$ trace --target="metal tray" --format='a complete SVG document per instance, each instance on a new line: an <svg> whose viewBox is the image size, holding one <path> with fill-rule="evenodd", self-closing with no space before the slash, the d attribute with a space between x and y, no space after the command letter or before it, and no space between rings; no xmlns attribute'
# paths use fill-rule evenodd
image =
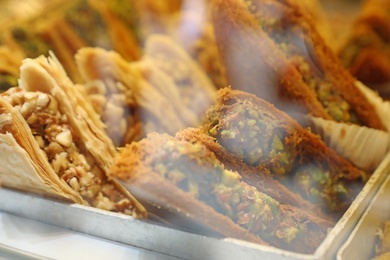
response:
<svg viewBox="0 0 390 260"><path fill-rule="evenodd" d="M351 206L336 225L329 233L326 238L313 255L300 254L229 238L221 239L213 238L174 229L152 222L138 220L126 215L110 212L75 204L70 204L34 195L11 190L4 188L0 188L0 210L9 213L95 236L157 252L184 259L281 259L334 259L339 248L348 237L374 195L390 170L390 154L388 154L357 197Z"/></svg>
<svg viewBox="0 0 390 260"><path fill-rule="evenodd" d="M378 241L378 233L383 228L385 221L390 220L390 203L388 203L390 195L390 174L383 183L378 192L369 205L349 237L346 241L340 248L337 254L337 260L350 259L372 259L374 256L374 252L376 244Z"/></svg>

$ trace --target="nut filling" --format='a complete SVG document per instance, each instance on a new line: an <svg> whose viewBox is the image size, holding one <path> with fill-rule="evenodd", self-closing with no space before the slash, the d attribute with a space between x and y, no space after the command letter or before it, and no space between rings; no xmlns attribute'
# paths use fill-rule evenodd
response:
<svg viewBox="0 0 390 260"><path fill-rule="evenodd" d="M306 199L319 206L327 212L340 212L348 205L355 196L352 183L346 184L342 170L329 169L325 161L315 162L309 161L300 154L297 146L300 141L299 130L285 125L259 108L259 106L248 99L242 100L231 99L225 101L224 105L216 109L210 109L207 114L208 122L206 129L209 135L213 137L229 152L248 165L261 169L266 168L286 187L300 194ZM335 175L335 171L340 172Z"/></svg>
<svg viewBox="0 0 390 260"><path fill-rule="evenodd" d="M296 26L283 17L285 11L275 6L266 4L258 0L245 0L248 9L257 20L263 29L276 43L280 50L282 50L290 61L297 69L301 73L303 81L317 94L317 98L322 104L330 116L335 120L341 122L350 122L360 124L356 114L341 94L336 91L332 84L325 78L320 64L315 59L312 54L313 48L312 43L308 42L303 33L304 28Z"/></svg>
<svg viewBox="0 0 390 260"><path fill-rule="evenodd" d="M261 164L265 164L273 174L282 176L287 173L291 168L296 155L294 149L284 131L276 126L274 120L267 115L253 108L255 106L249 105L250 101L246 101L247 104L236 103L220 111L213 111L208 114L209 121L212 122L208 131L211 136L216 137L220 144L237 157L249 165L253 166L257 166Z"/></svg>
<svg viewBox="0 0 390 260"><path fill-rule="evenodd" d="M19 88L12 88L2 94L2 98L4 99L20 112L30 127L36 141L51 165L56 174L74 190L80 193L81 196L92 206L106 210L115 211L119 211L133 216L135 213L132 203L122 194L117 190L114 185L107 180L105 174L96 163L93 157L85 148L82 142L73 131L71 126L68 123L68 119L66 115L61 113L58 106L57 100L49 94L37 92L27 92Z"/></svg>
<svg viewBox="0 0 390 260"><path fill-rule="evenodd" d="M327 210L336 211L345 206L342 203L346 203L351 200L354 196L350 190L346 187L345 183L341 180L332 180L330 172L325 167L312 164L307 164L297 168L295 171L293 179L293 185L302 195L304 197L315 203L323 204Z"/></svg>
<svg viewBox="0 0 390 260"><path fill-rule="evenodd" d="M325 234L320 228L313 223L296 215L291 208L287 209L277 201L253 187L240 180L241 178L239 174L225 169L217 160L213 154L206 150L204 146L196 144L189 146L184 143L180 143L167 141L158 152L148 156L150 165L155 172L174 183L182 189L193 194L197 198L212 206L218 211L229 216L230 218L250 232L258 235L269 243L286 248L293 244L298 244L304 247L312 248L313 244L324 238Z"/></svg>

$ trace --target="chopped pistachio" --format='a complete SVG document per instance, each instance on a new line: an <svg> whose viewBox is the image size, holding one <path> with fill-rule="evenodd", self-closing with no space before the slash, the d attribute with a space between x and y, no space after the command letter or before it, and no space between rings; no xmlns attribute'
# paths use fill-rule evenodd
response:
<svg viewBox="0 0 390 260"><path fill-rule="evenodd" d="M198 184L194 181L188 181L188 192L192 194L196 197L198 197L199 193L199 188Z"/></svg>
<svg viewBox="0 0 390 260"><path fill-rule="evenodd" d="M235 132L228 130L222 130L221 135L222 138L233 139L235 138L236 134Z"/></svg>
<svg viewBox="0 0 390 260"><path fill-rule="evenodd" d="M277 136L275 136L272 143L272 149L278 151L283 151L284 149L284 145L280 138Z"/></svg>
<svg viewBox="0 0 390 260"><path fill-rule="evenodd" d="M287 243L291 243L291 241L295 239L297 236L299 232L299 229L295 227L289 227L285 229L285 233L283 237L281 238Z"/></svg>
<svg viewBox="0 0 390 260"><path fill-rule="evenodd" d="M256 124L256 120L251 119L247 120L248 127L249 126L255 126Z"/></svg>
<svg viewBox="0 0 390 260"><path fill-rule="evenodd" d="M214 127L208 130L208 132L210 136L214 136L214 137L218 135L217 126L214 126Z"/></svg>
<svg viewBox="0 0 390 260"><path fill-rule="evenodd" d="M342 107L334 106L328 106L327 110L328 112L331 116L333 118L337 121L341 121L343 118L343 112L341 108Z"/></svg>
<svg viewBox="0 0 390 260"><path fill-rule="evenodd" d="M338 196L347 196L348 194L348 192L345 186L341 183L337 183L333 185L333 189Z"/></svg>

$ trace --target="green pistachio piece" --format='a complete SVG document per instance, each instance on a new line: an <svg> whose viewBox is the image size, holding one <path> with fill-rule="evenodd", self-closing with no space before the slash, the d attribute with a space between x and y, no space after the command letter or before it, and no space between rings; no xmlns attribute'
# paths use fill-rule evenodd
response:
<svg viewBox="0 0 390 260"><path fill-rule="evenodd" d="M259 119L259 114L256 110L250 109L252 110L248 110L248 114L251 119Z"/></svg>
<svg viewBox="0 0 390 260"><path fill-rule="evenodd" d="M235 172L234 172L227 170L223 170L221 178L221 183L227 186L230 186L238 182L240 178L240 176Z"/></svg>
<svg viewBox="0 0 390 260"><path fill-rule="evenodd" d="M256 126L252 126L251 129L253 131L257 132L261 132L261 129L259 125L254 125Z"/></svg>
<svg viewBox="0 0 390 260"><path fill-rule="evenodd" d="M257 132L255 131L250 131L249 136L250 138L254 138L257 134Z"/></svg>
<svg viewBox="0 0 390 260"><path fill-rule="evenodd" d="M250 151L246 158L245 157L245 162L249 164L250 165L254 165L259 161L260 161L263 156L263 150L262 152L261 148L257 148L254 150Z"/></svg>
<svg viewBox="0 0 390 260"><path fill-rule="evenodd" d="M278 205L279 203L272 198L265 194L263 196L264 201L268 204L268 206L271 208L273 216L277 216L279 213L279 209Z"/></svg>
<svg viewBox="0 0 390 260"><path fill-rule="evenodd" d="M194 181L190 181L189 179L188 184L188 191L196 197L200 196L199 195L199 188L198 184Z"/></svg>
<svg viewBox="0 0 390 260"><path fill-rule="evenodd" d="M272 172L276 175L280 175L278 176L283 175L286 173L286 169L282 167L274 167L272 170Z"/></svg>
<svg viewBox="0 0 390 260"><path fill-rule="evenodd" d="M185 174L178 170L172 170L167 173L168 178L174 183L178 183L185 179L186 178Z"/></svg>
<svg viewBox="0 0 390 260"><path fill-rule="evenodd" d="M336 194L340 196L344 196L348 195L348 191L345 186L341 183L335 183L337 184L333 185L333 189L336 193Z"/></svg>
<svg viewBox="0 0 390 260"><path fill-rule="evenodd" d="M214 137L218 135L217 126L212 127L214 128L209 129L208 133L209 133L210 136L214 136Z"/></svg>
<svg viewBox="0 0 390 260"><path fill-rule="evenodd" d="M295 239L297 236L299 232L299 229L295 227L288 227L290 228L286 228L284 238L283 236L283 240L287 243L291 243L291 241Z"/></svg>
<svg viewBox="0 0 390 260"><path fill-rule="evenodd" d="M331 96L329 88L321 87L320 89L319 87L318 94L318 98L323 102L329 100L330 96Z"/></svg>
<svg viewBox="0 0 390 260"><path fill-rule="evenodd" d="M311 177L305 172L298 172L294 178L297 185L307 193L310 188L311 184ZM307 195L309 195L308 193Z"/></svg>
<svg viewBox="0 0 390 260"><path fill-rule="evenodd" d="M333 118L337 121L341 121L343 118L344 113L343 112L340 107L339 107L334 104L330 104L328 107L328 112L331 116Z"/></svg>
<svg viewBox="0 0 390 260"><path fill-rule="evenodd" d="M320 184L324 184L328 182L330 180L329 177L329 173L328 171L324 171L317 167L313 169L311 173L313 181L314 181Z"/></svg>
<svg viewBox="0 0 390 260"><path fill-rule="evenodd" d="M281 152L277 153L279 154L279 161L284 165L289 165L290 161L290 156L288 152L284 151L285 152Z"/></svg>
<svg viewBox="0 0 390 260"><path fill-rule="evenodd" d="M281 139L277 136L275 136L272 142L272 150L277 151L283 151L284 149L284 145Z"/></svg>
<svg viewBox="0 0 390 260"><path fill-rule="evenodd" d="M239 202L240 204L240 194L236 192L234 192L232 196L231 201L230 200L231 205L236 206Z"/></svg>
<svg viewBox="0 0 390 260"><path fill-rule="evenodd" d="M309 199L314 202L320 202L321 200L321 196L322 198L321 192L316 188L310 188L309 191L310 197Z"/></svg>
<svg viewBox="0 0 390 260"><path fill-rule="evenodd" d="M247 121L247 125L251 127L256 125L256 120L252 119L248 119Z"/></svg>
<svg viewBox="0 0 390 260"><path fill-rule="evenodd" d="M234 139L236 137L236 133L234 131L228 130L222 130L221 135L222 138L225 139Z"/></svg>
<svg viewBox="0 0 390 260"><path fill-rule="evenodd" d="M167 171L166 166L164 164L160 163L155 166L155 170L159 173L160 173L161 176L165 176L165 175Z"/></svg>

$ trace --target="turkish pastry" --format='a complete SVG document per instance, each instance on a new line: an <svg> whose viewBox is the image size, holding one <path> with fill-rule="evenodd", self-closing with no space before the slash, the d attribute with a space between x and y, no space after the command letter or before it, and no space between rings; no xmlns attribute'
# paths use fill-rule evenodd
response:
<svg viewBox="0 0 390 260"><path fill-rule="evenodd" d="M207 228L220 235L247 240L254 242L252 235L262 244L267 243L273 246L298 252L313 252L326 236L328 226L322 226L306 213L294 207L280 203L269 195L264 194L242 180L240 174L226 169L213 153L202 144L180 141L165 134L150 134L147 138L124 147L117 158L116 163L111 167L110 175L119 178L133 194L142 201L148 201L152 204L157 205L154 213L164 216L166 212L162 208L177 216L174 220L186 219Z"/></svg>
<svg viewBox="0 0 390 260"><path fill-rule="evenodd" d="M298 122L269 103L251 94L232 89L223 89L218 92L216 104L207 111L207 120L203 132L214 138L217 143L225 149L229 155L221 149L219 158L231 168L238 171L242 168L242 164L233 165L227 161L233 162L242 160L248 168L256 169L259 173L265 168L278 180L290 189L324 210L328 215L340 216L349 206L368 178L370 174L359 169L327 147L320 137L301 127ZM260 181L255 176L252 181Z"/></svg>
<svg viewBox="0 0 390 260"><path fill-rule="evenodd" d="M145 54L141 61L130 63L126 61L117 53L95 48L84 48L78 52L76 59L80 72L85 81L86 92L90 94L96 111L101 114L109 135L116 145L120 146L140 139L148 133L156 131L173 134L177 131L186 127L199 125L202 121L205 112L211 103L215 91L214 87L208 78L181 48L166 36L155 36L150 37L146 43Z"/></svg>
<svg viewBox="0 0 390 260"><path fill-rule="evenodd" d="M145 217L146 212L142 206L130 193L114 180L108 178L106 174L114 159L116 151L112 143L103 131L103 125L89 104L85 101L85 97L66 75L61 65L53 56L48 58L41 56L36 59L26 59L21 68L20 87L11 88L1 95L1 145L10 153L4 153L2 166L7 169L0 174L1 185L33 192L38 192L44 195L66 198L71 201L111 211L120 212L138 217Z"/></svg>
<svg viewBox="0 0 390 260"><path fill-rule="evenodd" d="M80 83L81 79L73 58L78 49L88 46L96 46L104 48L116 50L128 60L137 60L140 56L139 37L135 30L138 21L136 11L132 6L132 1L112 1L104 2L92 0L76 0L61 5L47 15L40 17L33 17L25 21L16 21L10 26L3 31L2 35L6 43L15 45L19 45L20 49L24 52L25 57L35 58L41 55L48 55L49 50L53 51L61 62L74 82Z"/></svg>
<svg viewBox="0 0 390 260"><path fill-rule="evenodd" d="M228 86L226 74L216 43L213 27L210 18L210 2L205 0L191 1L148 1L142 1L135 3L138 7L141 18L141 26L144 33L143 39L147 39L150 35L157 34L163 34L172 38L178 44L197 62L199 66L209 77L216 88L222 88Z"/></svg>
<svg viewBox="0 0 390 260"><path fill-rule="evenodd" d="M175 85L178 90L179 98L189 110L194 112L197 116L203 115L213 102L214 95L216 91L215 87L207 76L190 56L169 37L161 35L152 35L147 40L145 44L145 58L148 59L166 74L171 76ZM198 117L197 122L201 122Z"/></svg>
<svg viewBox="0 0 390 260"><path fill-rule="evenodd" d="M107 126L107 133L117 146L121 146L127 143L143 138L147 133L155 131L173 133L179 129L184 128L185 124L175 106L180 100L174 84L169 78L152 64L143 62L135 64L126 61L116 53L107 51L100 49L81 49L76 58L82 74L86 80L86 92L92 94L93 102L102 115L102 119ZM173 102L165 96L173 93L176 95L172 97ZM165 89L165 95L160 92Z"/></svg>
<svg viewBox="0 0 390 260"><path fill-rule="evenodd" d="M355 85L355 80L343 67L334 53L323 41L307 16L302 13L298 7L288 1L265 0L247 1L230 0L226 1L214 1L213 13L213 22L219 48L223 57L230 82L233 88L238 88L255 94L274 104L279 108L290 113L295 112L309 112L311 115L340 122L353 123L383 130L384 127L373 106Z"/></svg>
<svg viewBox="0 0 390 260"><path fill-rule="evenodd" d="M216 88L220 89L229 86L229 84L222 58L218 50L214 29L211 19L210 8L210 1L203 0L201 1L195 1L187 2L180 12L176 15L175 26L175 30L171 34L199 65L209 77L212 81Z"/></svg>
<svg viewBox="0 0 390 260"><path fill-rule="evenodd" d="M361 8L344 43L339 50L339 56L345 67L359 80L371 87L379 91L380 94L387 96L389 93L386 86L390 80L390 55L388 42L390 38L390 18L388 11L390 8L390 4L388 1L376 0L367 0L362 2Z"/></svg>

